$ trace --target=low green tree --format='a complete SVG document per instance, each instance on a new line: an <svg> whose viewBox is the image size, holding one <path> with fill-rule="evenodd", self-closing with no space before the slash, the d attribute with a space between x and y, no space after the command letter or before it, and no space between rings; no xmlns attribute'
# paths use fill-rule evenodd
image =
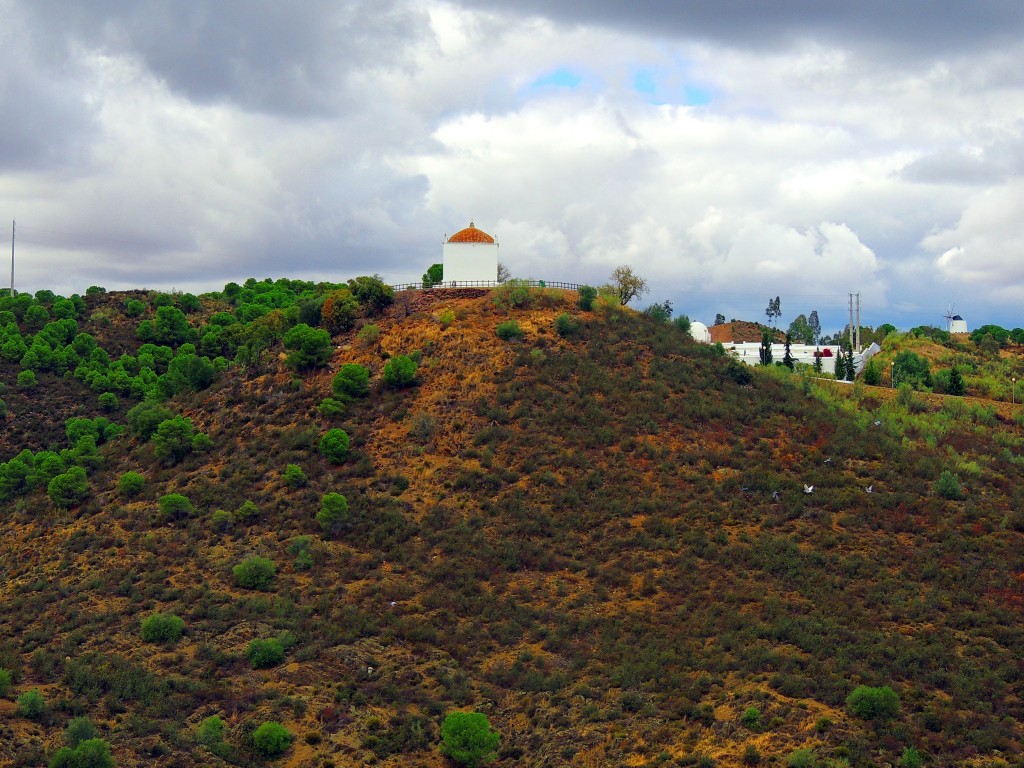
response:
<svg viewBox="0 0 1024 768"><path fill-rule="evenodd" d="M772 350L773 334L770 329L765 328L762 332L762 338L761 345L759 349L759 361L762 366L770 366L773 361L773 354Z"/></svg>
<svg viewBox="0 0 1024 768"><path fill-rule="evenodd" d="M20 695L16 700L18 714L26 718L34 720L38 720L42 718L46 711L46 703L41 691L37 688L33 688Z"/></svg>
<svg viewBox="0 0 1024 768"><path fill-rule="evenodd" d="M140 494L145 486L145 477L140 473L133 471L127 471L121 475L118 481L118 491L121 496L125 498L131 498Z"/></svg>
<svg viewBox="0 0 1024 768"><path fill-rule="evenodd" d="M416 382L417 364L409 355L397 355L387 361L384 367L382 376L384 383L394 387L410 387Z"/></svg>
<svg viewBox="0 0 1024 768"><path fill-rule="evenodd" d="M513 319L509 319L498 324L495 330L497 336L501 339L505 341L522 338L524 334L517 321Z"/></svg>
<svg viewBox="0 0 1024 768"><path fill-rule="evenodd" d="M965 383L958 367L954 364L949 371L949 380L947 390L947 394L961 396L965 394Z"/></svg>
<svg viewBox="0 0 1024 768"><path fill-rule="evenodd" d="M876 359L872 358L865 367L863 375L863 379L865 384L873 386L877 386L881 384L881 368Z"/></svg>
<svg viewBox="0 0 1024 768"><path fill-rule="evenodd" d="M308 482L308 478L302 469L297 464L288 464L285 470L282 474L282 480L287 487L294 488L304 487Z"/></svg>
<svg viewBox="0 0 1024 768"><path fill-rule="evenodd" d="M441 753L464 765L473 768L495 759L500 736L497 732L491 729L488 719L483 713L455 711L447 715L441 726Z"/></svg>
<svg viewBox="0 0 1024 768"><path fill-rule="evenodd" d="M285 727L274 721L262 723L252 734L252 742L256 752L266 757L275 757L286 751L290 746L294 737Z"/></svg>
<svg viewBox="0 0 1024 768"><path fill-rule="evenodd" d="M353 296L369 315L379 315L390 305L394 302L394 293L392 288L383 282L382 278L378 275L371 276L361 276L348 280L348 286Z"/></svg>
<svg viewBox="0 0 1024 768"><path fill-rule="evenodd" d="M337 428L326 431L321 440L319 446L320 453L332 464L341 464L347 459L350 448L350 441L349 437L345 431Z"/></svg>
<svg viewBox="0 0 1024 768"><path fill-rule="evenodd" d="M344 402L352 399L364 397L369 394L369 370L364 366L357 364L350 363L343 366L334 377L332 381L332 391L337 398Z"/></svg>
<svg viewBox="0 0 1024 768"><path fill-rule="evenodd" d="M443 265L439 263L436 263L431 265L422 277L422 288L430 288L442 282L443 280Z"/></svg>
<svg viewBox="0 0 1024 768"><path fill-rule="evenodd" d="M225 724L222 718L216 715L205 718L197 729L197 740L201 743L208 747L214 747L218 745L222 742L225 729Z"/></svg>
<svg viewBox="0 0 1024 768"><path fill-rule="evenodd" d="M156 612L141 620L141 637L144 642L155 643L171 643L180 639L184 632L185 625L184 620L174 614Z"/></svg>
<svg viewBox="0 0 1024 768"><path fill-rule="evenodd" d="M574 335L580 329L580 323L576 321L567 313L563 312L556 317L555 322L555 329L559 336L566 337Z"/></svg>
<svg viewBox="0 0 1024 768"><path fill-rule="evenodd" d="M592 311L598 292L596 288L588 285L584 285L579 290L578 307L585 311Z"/></svg>
<svg viewBox="0 0 1024 768"><path fill-rule="evenodd" d="M286 332L283 339L284 346L288 353L285 361L288 366L298 371L310 370L325 366L330 358L332 349L330 333L322 329L314 329L305 324L299 324Z"/></svg>
<svg viewBox="0 0 1024 768"><path fill-rule="evenodd" d="M143 401L129 410L126 415L129 430L133 436L143 441L149 440L157 430L161 423L174 417L174 413L168 408L158 403Z"/></svg>
<svg viewBox="0 0 1024 768"><path fill-rule="evenodd" d="M903 752L899 764L900 768L920 768L923 764L923 758L919 750L913 747L906 747Z"/></svg>
<svg viewBox="0 0 1024 768"><path fill-rule="evenodd" d="M256 521L260 516L260 509L255 503L250 500L245 500L234 513L234 519L246 525Z"/></svg>
<svg viewBox="0 0 1024 768"><path fill-rule="evenodd" d="M950 500L962 500L964 497L962 486L958 477L953 473L948 470L944 470L938 479L935 484L935 492L941 497Z"/></svg>
<svg viewBox="0 0 1024 768"><path fill-rule="evenodd" d="M164 523L175 522L186 519L192 516L195 512L194 506L186 496L176 493L162 495L158 502L158 511L160 522Z"/></svg>
<svg viewBox="0 0 1024 768"><path fill-rule="evenodd" d="M64 738L65 743L68 747L75 748L84 741L91 739L98 738L100 735L96 727L88 717L81 716L73 718L68 724L65 729Z"/></svg>
<svg viewBox="0 0 1024 768"><path fill-rule="evenodd" d="M269 587L276 575L276 566L272 560L259 556L250 556L232 568L232 571L236 584L244 588L266 591Z"/></svg>
<svg viewBox="0 0 1024 768"><path fill-rule="evenodd" d="M81 741L76 747L63 747L54 755L49 764L49 768L114 768L115 763L108 743L101 738L92 738Z"/></svg>
<svg viewBox="0 0 1024 768"><path fill-rule="evenodd" d="M154 445L154 455L169 465L173 465L182 461L193 449L194 428L191 420L181 415L177 415L160 423L152 437Z"/></svg>
<svg viewBox="0 0 1024 768"><path fill-rule="evenodd" d="M847 707L853 715L862 719L880 721L895 718L899 711L899 698L895 691L889 686L875 687L861 685L854 689L847 697L846 702Z"/></svg>
<svg viewBox="0 0 1024 768"><path fill-rule="evenodd" d="M254 639L247 645L246 654L251 666L255 669L274 667L283 661L285 653L284 648L278 639Z"/></svg>
<svg viewBox="0 0 1024 768"><path fill-rule="evenodd" d="M85 469L77 466L69 468L66 472L54 476L47 485L48 496L55 506L60 509L69 509L77 505L89 495L89 487Z"/></svg>
<svg viewBox="0 0 1024 768"><path fill-rule="evenodd" d="M5 698L8 694L12 686L12 680L11 673L5 669L0 669L0 698Z"/></svg>
<svg viewBox="0 0 1024 768"><path fill-rule="evenodd" d="M325 532L336 534L347 526L351 520L351 515L346 497L338 493L329 493L323 496L321 508L316 517L317 522Z"/></svg>

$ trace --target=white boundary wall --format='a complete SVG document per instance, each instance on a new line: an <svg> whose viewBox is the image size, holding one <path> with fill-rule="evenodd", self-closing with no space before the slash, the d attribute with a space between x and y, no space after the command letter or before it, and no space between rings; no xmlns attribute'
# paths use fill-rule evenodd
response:
<svg viewBox="0 0 1024 768"><path fill-rule="evenodd" d="M832 353L832 357L822 357L822 373L834 374L836 356L841 348L833 345L823 345L819 346L799 344L791 344L790 348L791 354L796 362L813 365L814 361L814 352L829 349ZM723 343L726 351L748 365L755 366L760 364L760 342L750 342L748 343ZM882 350L874 343L862 352L854 354L854 362L857 375L862 372L868 360ZM782 361L785 353L785 343L772 343L773 363Z"/></svg>

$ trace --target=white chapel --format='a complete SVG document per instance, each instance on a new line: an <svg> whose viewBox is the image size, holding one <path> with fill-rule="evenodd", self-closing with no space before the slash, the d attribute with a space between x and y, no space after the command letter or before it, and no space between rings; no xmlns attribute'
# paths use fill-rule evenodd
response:
<svg viewBox="0 0 1024 768"><path fill-rule="evenodd" d="M443 249L443 280L445 285L456 287L463 284L484 283L491 284L497 281L498 259L498 244L492 236L477 228L471 220L468 227L457 232L445 241Z"/></svg>

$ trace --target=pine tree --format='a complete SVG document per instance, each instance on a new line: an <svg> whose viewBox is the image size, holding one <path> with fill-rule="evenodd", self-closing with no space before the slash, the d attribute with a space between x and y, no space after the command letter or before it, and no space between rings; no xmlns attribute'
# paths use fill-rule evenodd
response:
<svg viewBox="0 0 1024 768"><path fill-rule="evenodd" d="M760 364L764 366L770 366L772 363L772 350L771 346L772 342L772 332L767 328L763 330L761 346L759 351L760 357Z"/></svg>
<svg viewBox="0 0 1024 768"><path fill-rule="evenodd" d="M954 365L950 370L948 390L948 394L953 395L962 396L965 391L965 384L962 376L958 368Z"/></svg>
<svg viewBox="0 0 1024 768"><path fill-rule="evenodd" d="M791 370L794 370L794 359L791 353L791 338L789 333L787 333L785 339L785 346L783 364Z"/></svg>
<svg viewBox="0 0 1024 768"><path fill-rule="evenodd" d="M847 347L846 376L847 380L854 381L856 377L856 366L854 360L854 355L852 346Z"/></svg>
<svg viewBox="0 0 1024 768"><path fill-rule="evenodd" d="M844 352L841 346L840 348L836 350L835 361L835 374L834 376L836 380L845 380L846 376L846 369Z"/></svg>

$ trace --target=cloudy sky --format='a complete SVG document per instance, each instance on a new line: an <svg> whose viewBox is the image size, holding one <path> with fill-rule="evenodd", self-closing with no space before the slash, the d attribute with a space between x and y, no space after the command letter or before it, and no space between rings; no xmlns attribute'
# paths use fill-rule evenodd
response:
<svg viewBox="0 0 1024 768"><path fill-rule="evenodd" d="M17 288L80 292L90 285L206 291L249 276L337 280L377 272L393 283L415 280L440 256L443 238L473 221L499 239L501 258L516 276L601 283L618 264L629 264L653 286L640 305L667 299L696 319L763 318L768 299L780 295L784 322L817 308L827 329L843 325L848 292L861 292L864 323L939 324L949 302L974 324L1024 325L1024 11L1020 0L821 2L817 0L644 0L465 0L461 2L197 0L0 0L0 115L0 250L0 266L10 258L10 220L16 219Z"/></svg>

